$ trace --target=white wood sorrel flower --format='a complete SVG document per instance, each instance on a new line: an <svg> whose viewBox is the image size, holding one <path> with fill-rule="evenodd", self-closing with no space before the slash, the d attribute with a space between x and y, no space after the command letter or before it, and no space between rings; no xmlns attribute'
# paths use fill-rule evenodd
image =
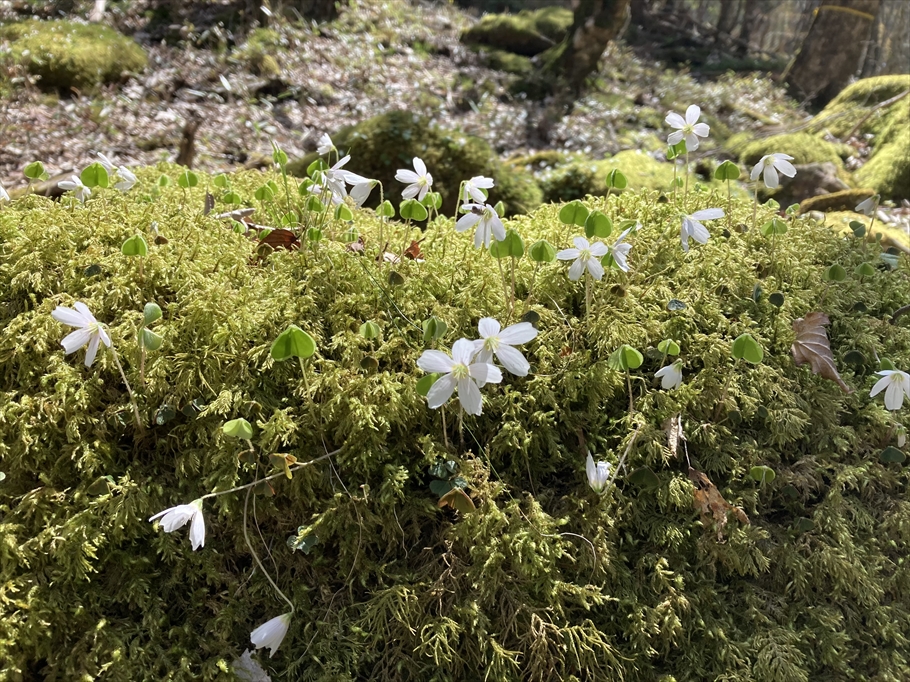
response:
<svg viewBox="0 0 910 682"><path fill-rule="evenodd" d="M490 383L501 383L502 373L498 368L488 362L473 362L476 353L475 342L462 338L453 345L451 357L443 352L435 350L426 350L417 361L418 367L426 372L442 374L428 391L426 398L431 409L437 409L448 401L457 386L459 401L467 413L478 416L482 413L482 397L480 393L480 386Z"/></svg>
<svg viewBox="0 0 910 682"><path fill-rule="evenodd" d="M610 253L617 267L625 272L629 272L629 267L627 261L627 257L632 245L625 242L624 240L635 227L631 227L623 231L614 244L609 247Z"/></svg>
<svg viewBox="0 0 910 682"><path fill-rule="evenodd" d="M329 155L332 151L336 151L336 147L330 137L327 133L323 133L318 142L317 153L321 156Z"/></svg>
<svg viewBox="0 0 910 682"><path fill-rule="evenodd" d="M878 207L881 198L879 194L876 194L862 201L855 207L855 212L862 213L868 217L870 217L874 215Z"/></svg>
<svg viewBox="0 0 910 682"><path fill-rule="evenodd" d="M762 157L752 169L750 177L752 181L756 181L760 175L762 175L765 186L772 189L779 187L780 183L779 178L779 173L791 178L795 176L797 171L791 163L793 157L786 154L778 153L774 153Z"/></svg>
<svg viewBox="0 0 910 682"><path fill-rule="evenodd" d="M10 197L8 193L2 185L1 183L0 186L0 201L10 201Z"/></svg>
<svg viewBox="0 0 910 682"><path fill-rule="evenodd" d="M346 184L356 186L371 182L368 178L343 169L352 156L346 155L330 168L323 173L325 184L331 189L333 196L333 200L337 199L336 203L340 203L347 195Z"/></svg>
<svg viewBox="0 0 910 682"><path fill-rule="evenodd" d="M494 179L483 176L475 176L465 182L463 192L462 201L467 204L472 203L481 204L485 204L487 198L481 190L484 189L490 190L494 185Z"/></svg>
<svg viewBox="0 0 910 682"><path fill-rule="evenodd" d="M396 172L395 179L409 185L403 190L402 195L404 199L411 199L416 197L418 201L422 201L432 186L433 180L432 175L427 172L427 168L424 162L418 157L413 157L414 170L406 169L400 169Z"/></svg>
<svg viewBox="0 0 910 682"><path fill-rule="evenodd" d="M73 190L77 200L83 203L91 196L91 189L85 186L77 175L72 175L70 180L65 180L58 182L58 187L66 191Z"/></svg>
<svg viewBox="0 0 910 682"><path fill-rule="evenodd" d="M474 341L476 351L475 362L484 363L491 363L494 355L502 364L505 369L517 376L527 376L530 365L522 353L513 346L529 342L537 336L538 332L529 322L523 322L511 325L505 329L501 329L500 324L495 319L486 317L479 320L478 329L481 339Z"/></svg>
<svg viewBox="0 0 910 682"><path fill-rule="evenodd" d="M593 490L599 494L603 492L609 480L610 470L610 464L602 461L595 462L590 452L587 454L586 467L586 471L589 484Z"/></svg>
<svg viewBox="0 0 910 682"><path fill-rule="evenodd" d="M674 389L679 387L682 382L682 361L678 360L660 369L655 373L655 377L661 379L661 385L663 389Z"/></svg>
<svg viewBox="0 0 910 682"><path fill-rule="evenodd" d="M689 248L688 241L690 237L700 244L706 244L710 237L710 234L706 227L699 221L704 220L711 220L721 218L725 215L723 209L717 208L712 208L698 211L690 215L682 215L681 238L681 242L684 252L688 252Z"/></svg>
<svg viewBox="0 0 910 682"><path fill-rule="evenodd" d="M596 281L602 280L604 270L600 260L610 249L602 242L597 242L592 245L583 237L572 238L576 248L562 250L557 253L557 259L565 261L574 260L569 270L569 279L573 281L579 280L586 269Z"/></svg>
<svg viewBox="0 0 910 682"><path fill-rule="evenodd" d="M902 406L903 401L905 394L910 400L910 374L899 370L883 370L876 373L883 377L875 384L870 393L870 397L873 397L885 390L884 402L887 410L899 410Z"/></svg>
<svg viewBox="0 0 910 682"><path fill-rule="evenodd" d="M474 237L474 246L480 249L482 245L489 248L492 240L503 241L506 237L506 232L503 224L494 207L486 203L481 204L464 204L464 208L470 209L468 213L459 218L455 226L456 231L461 232L468 230L472 226L477 225Z"/></svg>
<svg viewBox="0 0 910 682"><path fill-rule="evenodd" d="M87 345L85 360L85 366L90 367L94 362L100 343L104 343L106 347L111 347L111 339L103 327L95 318L85 304L81 302L75 302L74 309L58 306L51 314L54 319L77 329L66 336L61 342L67 356Z"/></svg>
<svg viewBox="0 0 910 682"><path fill-rule="evenodd" d="M165 532L169 533L184 526L187 522L191 522L190 531L190 540L194 551L203 546L205 539L205 525L202 510L202 500L198 499L188 504L179 505L160 512L149 518L150 522L160 519L160 526Z"/></svg>
<svg viewBox="0 0 910 682"><path fill-rule="evenodd" d="M251 642L257 650L261 648L270 648L269 658L273 657L286 635L288 630L292 613L289 612L277 617L273 618L252 631L250 636Z"/></svg>
<svg viewBox="0 0 910 682"><path fill-rule="evenodd" d="M667 140L669 145L676 145L685 138L687 151L694 151L698 149L699 143L698 137L707 138L711 129L704 123L698 123L701 111L699 106L691 105L687 108L685 118L674 112L669 112L664 122L677 130L668 136Z"/></svg>

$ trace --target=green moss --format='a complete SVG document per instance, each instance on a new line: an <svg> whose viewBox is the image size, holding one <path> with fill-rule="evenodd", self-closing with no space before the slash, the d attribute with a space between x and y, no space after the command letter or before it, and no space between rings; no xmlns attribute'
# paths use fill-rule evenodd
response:
<svg viewBox="0 0 910 682"><path fill-rule="evenodd" d="M531 74L534 68L530 58L515 53L493 48L481 47L476 48L478 52L482 57L487 66L493 69L524 76Z"/></svg>
<svg viewBox="0 0 910 682"><path fill-rule="evenodd" d="M250 32L246 40L235 52L235 58L245 62L254 73L267 77L274 77L280 74L280 66L276 57L279 51L287 46L287 42L280 33L272 29L264 28L257 28Z"/></svg>
<svg viewBox="0 0 910 682"><path fill-rule="evenodd" d="M758 162L761 157L773 153L785 153L793 157L793 164L804 164L820 162L831 162L836 164L839 168L843 168L843 159L854 151L849 146L836 144L828 142L808 133L792 133L761 138L746 145L740 155L740 160L750 167Z"/></svg>
<svg viewBox="0 0 910 682"><path fill-rule="evenodd" d="M887 248L894 247L910 255L910 236L903 230L883 223L879 220L873 221L864 215L855 213L852 209L845 211L837 211L826 213L824 222L849 238L853 233L850 223L859 221L867 227L867 240L872 241L880 240L882 245Z"/></svg>
<svg viewBox="0 0 910 682"><path fill-rule="evenodd" d="M808 198L800 203L800 214L807 213L811 211L852 211L854 207L864 200L873 196L876 192L870 189L850 189Z"/></svg>
<svg viewBox="0 0 910 682"><path fill-rule="evenodd" d="M343 154L350 154L352 159L347 168L360 174L381 181L386 195L396 203L400 201L403 185L394 179L397 169L411 168L413 156L421 157L434 177L434 188L443 195L443 212L454 213L458 200L458 187L461 182L477 175L492 177L496 184L490 196L494 203L501 200L505 203L508 214L530 211L541 203L541 193L531 174L503 165L488 144L480 138L452 131L445 131L432 126L426 118L404 111L392 111L342 129L331 135L334 143ZM299 176L305 175L306 169L317 157L315 153L289 164L289 171Z"/></svg>
<svg viewBox="0 0 910 682"><path fill-rule="evenodd" d="M867 163L855 172L857 182L874 189L884 197L895 199L910 199L910 127L906 127L891 140L881 146Z"/></svg>
<svg viewBox="0 0 910 682"><path fill-rule="evenodd" d="M755 139L755 133L748 131L743 131L732 135L725 141L724 148L731 154L738 158L740 158L745 150Z"/></svg>
<svg viewBox="0 0 910 682"><path fill-rule="evenodd" d="M85 89L105 83L118 82L126 73L143 71L148 60L141 47L132 40L105 26L97 24L81 24L64 20L44 21L31 20L0 26L0 37L12 41L11 50L13 57L25 64L30 73L40 77L39 87L51 89Z"/></svg>
<svg viewBox="0 0 910 682"><path fill-rule="evenodd" d="M84 208L29 195L0 209L0 497L0 679L230 681L229 662L248 646L251 629L288 609L275 595L244 543L244 495L225 495L205 501L206 546L193 553L183 529L166 535L147 521L160 510L279 471L269 454L290 453L303 462L337 449L332 457L271 481L276 496L255 496L249 506L249 539L297 610L276 656L259 655L273 679L314 680L671 680L782 681L910 678L904 633L910 632L910 467L880 462L883 445L894 443L895 423L910 427L907 407L892 414L870 395L876 356L910 368L910 326L881 323L906 302L910 260L832 285L822 275L835 262L851 274L861 262L880 263L878 245L860 245L811 220L796 219L772 241L752 228L753 204L734 200L728 232L720 220L708 224L712 239L683 255L677 238L680 209L652 192L628 192L596 202L608 215L642 222L631 239L630 273L609 272L591 287L592 310L585 310L585 284L566 279L567 264L518 261L514 320L534 310L540 335L522 347L532 373L484 386L481 417L429 410L417 391L424 320L433 314L449 325L438 347L476 336L479 317L508 318L499 265L445 219L428 227L421 244L426 260L396 264L402 284L388 287L389 265L376 263L381 247L419 235L360 211L354 216L366 253L353 253L338 237L349 225L330 223L316 247L255 259L252 241L201 210L210 176L186 192L174 183L152 201L151 187L161 172L176 180L177 167L140 170L140 182L128 195L98 189ZM81 352L65 358L59 342L70 330L50 317L53 308L82 300L109 329L146 427L137 432L121 377L108 350L87 370ZM829 314L832 354L852 394L792 362L792 320L818 308ZM696 512L688 465L707 474L727 501L743 507L750 525L731 517L722 532ZM478 510L462 514L440 507L430 487L439 462L453 462ZM563 249L578 230L560 225L556 205L508 223L529 243L542 238ZM319 352L305 364L273 362L269 345L292 322L314 336ZM285 199L260 205L252 194L270 175L250 171L231 176L231 185L268 225L288 207ZM656 345L667 337L680 342L685 383L675 391L661 390L653 374L663 363ZM604 499L589 490L584 472L586 451L616 466L625 452L626 469ZM165 344L147 355L142 383L136 334L145 301L156 301L165 312L154 328ZM766 351L761 365L732 362L730 344L746 332ZM608 357L623 343L641 350L645 362L629 376L609 368ZM122 241L140 231L150 243L143 269L120 253ZM220 425L241 416L255 426L251 444L228 439ZM725 194L689 193L686 212L724 204ZM663 425L680 414L687 442L676 452ZM770 466L777 478L762 485L749 476L755 466ZM627 472L650 468L656 484L639 487ZM380 325L380 338L365 340L357 331L367 319ZM302 536L319 538L303 552L287 546ZM783 292L781 308L768 301L771 292ZM760 206L759 223L777 214ZM153 222L168 243L152 240Z"/></svg>
<svg viewBox="0 0 910 682"><path fill-rule="evenodd" d="M519 55L533 56L541 53L562 40L568 32L573 20L572 10L561 7L547 7L536 10L523 10L516 14L488 14L482 17L480 21L462 34L461 41L467 44L485 45Z"/></svg>
<svg viewBox="0 0 910 682"><path fill-rule="evenodd" d="M874 135L873 144L877 148L892 140L901 132L910 128L910 106L906 97L887 107L873 109L878 105L910 89L910 74L873 77L857 81L846 88L813 119L813 129L821 133L827 131L841 139L858 127L856 133Z"/></svg>

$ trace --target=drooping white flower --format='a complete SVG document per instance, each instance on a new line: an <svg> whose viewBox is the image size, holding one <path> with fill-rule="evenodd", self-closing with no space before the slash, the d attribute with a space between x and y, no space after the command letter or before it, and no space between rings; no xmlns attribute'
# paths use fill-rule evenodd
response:
<svg viewBox="0 0 910 682"><path fill-rule="evenodd" d="M466 204L471 203L484 204L487 198L481 190L484 189L490 190L494 185L494 179L483 176L475 176L465 182L463 191L462 200Z"/></svg>
<svg viewBox="0 0 910 682"><path fill-rule="evenodd" d="M362 207L368 198L377 182L373 180L367 180L366 182L354 184L351 189L349 195L357 207Z"/></svg>
<svg viewBox="0 0 910 682"><path fill-rule="evenodd" d="M868 217L870 217L874 215L878 207L881 198L879 194L876 194L862 201L855 207L855 212L862 213Z"/></svg>
<svg viewBox="0 0 910 682"><path fill-rule="evenodd" d="M599 494L603 493L609 480L610 472L610 467L609 463L601 461L595 462L590 451L587 456L586 465L586 471L589 484L593 490Z"/></svg>
<svg viewBox="0 0 910 682"><path fill-rule="evenodd" d="M169 533L184 526L187 522L191 522L189 537L194 551L203 546L205 539L205 525L202 510L202 499L197 499L190 503L176 506L160 512L149 518L150 523L160 519L160 526L165 532Z"/></svg>
<svg viewBox="0 0 910 682"><path fill-rule="evenodd" d="M67 356L85 346L88 345L85 358L85 366L90 367L95 359L100 343L104 343L106 347L111 347L111 340L105 329L96 319L85 304L81 302L75 302L74 309L58 306L51 314L54 319L77 329L66 336L61 342Z"/></svg>
<svg viewBox="0 0 910 682"><path fill-rule="evenodd" d="M336 151L336 147L330 137L327 133L323 133L318 142L317 153L321 156L329 155L332 151Z"/></svg>
<svg viewBox="0 0 910 682"><path fill-rule="evenodd" d="M334 187L328 183L327 178L323 175L317 174L313 181L308 187L308 191L316 195L322 201L331 200L333 204L337 205L343 203L347 194L346 190L342 185L342 191L340 192Z"/></svg>
<svg viewBox="0 0 910 682"><path fill-rule="evenodd" d="M416 363L425 372L442 374L432 386L426 396L430 409L437 409L448 401L457 387L459 401L467 413L479 416L482 412L482 399L479 388L486 383L501 383L502 373L498 368L488 362L473 362L476 353L475 342L462 338L455 342L452 349L452 357L438 350L425 350Z"/></svg>
<svg viewBox="0 0 910 682"><path fill-rule="evenodd" d="M131 189L136 183L138 179L134 173L124 166L118 166L117 173L121 180L113 186L120 191L125 192Z"/></svg>
<svg viewBox="0 0 910 682"><path fill-rule="evenodd" d="M623 231L616 241L609 249L613 260L620 269L625 272L629 271L627 260L628 254L632 247L632 245L625 242L625 239L635 226L633 226Z"/></svg>
<svg viewBox="0 0 910 682"><path fill-rule="evenodd" d="M396 172L395 179L409 185L401 192L404 199L411 199L416 197L418 201L422 201L432 186L433 180L432 175L428 173L425 163L418 157L413 157L413 165L415 170L405 169L400 169Z"/></svg>
<svg viewBox="0 0 910 682"><path fill-rule="evenodd" d="M292 613L288 612L280 616L273 618L252 631L251 636L251 642L257 650L261 648L270 648L270 659L280 646L287 633L289 626Z"/></svg>
<svg viewBox="0 0 910 682"><path fill-rule="evenodd" d="M1 183L0 186L0 201L10 201L10 197L8 193L5 189Z"/></svg>
<svg viewBox="0 0 910 682"><path fill-rule="evenodd" d="M700 221L705 220L711 220L721 218L725 215L723 209L715 208L698 211L690 215L682 215L681 238L682 248L687 253L689 249L688 241L690 237L700 244L706 244L710 237L710 233L707 229Z"/></svg>
<svg viewBox="0 0 910 682"><path fill-rule="evenodd" d="M569 270L569 279L575 281L579 280L586 269L595 280L602 280L604 270L600 260L608 251L608 247L602 242L597 242L592 245L583 237L572 238L576 248L562 250L557 253L557 258L564 261L575 260Z"/></svg>
<svg viewBox="0 0 910 682"><path fill-rule="evenodd" d="M83 203L91 196L91 189L85 186L77 175L73 175L70 180L65 180L58 182L58 187L66 191L73 190L77 200Z"/></svg>
<svg viewBox="0 0 910 682"><path fill-rule="evenodd" d="M687 151L694 151L698 149L699 143L698 137L706 138L711 130L706 123L698 123L701 111L699 106L691 105L687 108L685 118L674 112L669 112L664 122L677 130L668 136L667 140L669 145L676 145L685 138Z"/></svg>
<svg viewBox="0 0 910 682"><path fill-rule="evenodd" d="M115 168L114 163L104 154L98 151L97 156L101 165L103 166L109 175L113 173Z"/></svg>
<svg viewBox="0 0 910 682"><path fill-rule="evenodd" d="M465 231L476 224L477 228L474 237L474 246L480 249L482 245L489 248L492 238L502 242L506 237L506 232L503 224L494 207L484 203L482 204L463 204L470 211L464 215L456 222L455 229L459 232Z"/></svg>
<svg viewBox="0 0 910 682"><path fill-rule="evenodd" d="M883 377L875 384L870 393L870 397L873 397L885 390L884 402L887 410L899 410L902 406L903 401L905 394L910 400L910 374L899 370L883 370L876 373Z"/></svg>
<svg viewBox="0 0 910 682"><path fill-rule="evenodd" d="M788 177L794 177L797 171L791 163L793 157L786 154L778 153L773 153L762 157L752 169L750 177L752 181L756 181L761 174L766 187L773 189L779 187L780 182L778 173Z"/></svg>
<svg viewBox="0 0 910 682"><path fill-rule="evenodd" d="M326 185L331 189L332 193L342 200L347 196L346 184L352 186L370 182L368 178L343 169L344 165L351 159L350 155L346 155L330 168L323 172Z"/></svg>
<svg viewBox="0 0 910 682"><path fill-rule="evenodd" d="M529 322L523 322L511 325L505 329L501 329L500 323L492 318L486 317L479 320L478 329L481 338L474 342L477 353L474 360L480 363L491 363L494 355L502 364L505 369L517 376L527 376L530 366L522 353L513 346L529 342L537 336L538 332Z"/></svg>
<svg viewBox="0 0 910 682"><path fill-rule="evenodd" d="M655 374L655 378L661 378L661 385L663 389L673 389L677 388L681 385L683 376L682 373L682 361L678 360L660 369Z"/></svg>

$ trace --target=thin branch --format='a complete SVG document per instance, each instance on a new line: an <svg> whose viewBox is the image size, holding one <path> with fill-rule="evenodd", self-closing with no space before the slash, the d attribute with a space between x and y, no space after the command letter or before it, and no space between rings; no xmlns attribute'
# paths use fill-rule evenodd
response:
<svg viewBox="0 0 910 682"><path fill-rule="evenodd" d="M285 472L284 471L259 479L253 480L253 482L226 490L207 494L198 499L202 500L251 488L259 483L286 476ZM289 468L290 472L296 471L300 469L331 457L341 452L340 448L309 461L297 464Z"/></svg>

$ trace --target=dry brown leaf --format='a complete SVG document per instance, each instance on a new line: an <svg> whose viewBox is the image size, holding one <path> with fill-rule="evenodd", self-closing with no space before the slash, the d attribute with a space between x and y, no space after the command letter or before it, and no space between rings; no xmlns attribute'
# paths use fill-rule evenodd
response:
<svg viewBox="0 0 910 682"><path fill-rule="evenodd" d="M843 381L836 368L828 339L824 328L830 321L826 314L819 312L810 312L805 317L794 320L792 325L797 336L791 348L796 366L809 363L813 372L825 378L835 382L847 393L852 393L852 389Z"/></svg>
<svg viewBox="0 0 910 682"><path fill-rule="evenodd" d="M686 440L683 428L680 413L664 421L663 427L668 439L668 448L672 457L676 457L678 454L679 443Z"/></svg>
<svg viewBox="0 0 910 682"><path fill-rule="evenodd" d="M688 471L690 479L695 484L696 488L694 495L695 506L702 516L702 521L706 526L713 522L716 528L718 541L723 541L723 530L727 523L728 513L732 512L742 524L749 525L750 521L741 507L731 505L724 499L715 486L705 474L690 467Z"/></svg>

